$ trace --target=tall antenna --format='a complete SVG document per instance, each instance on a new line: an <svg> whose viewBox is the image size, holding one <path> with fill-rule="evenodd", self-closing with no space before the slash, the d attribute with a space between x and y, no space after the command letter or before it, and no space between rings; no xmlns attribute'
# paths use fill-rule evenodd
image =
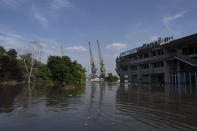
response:
<svg viewBox="0 0 197 131"><path fill-rule="evenodd" d="M64 49L62 44L61 47L61 55L64 56Z"/></svg>
<svg viewBox="0 0 197 131"><path fill-rule="evenodd" d="M97 41L98 49L100 62L100 74L101 76L105 76L105 71L104 62L102 56L100 47L100 43L98 39Z"/></svg>
<svg viewBox="0 0 197 131"><path fill-rule="evenodd" d="M94 62L91 48L91 43L90 42L88 43L89 45L90 59L91 71L92 75L91 73L91 77L96 78L97 67L96 69L95 64Z"/></svg>

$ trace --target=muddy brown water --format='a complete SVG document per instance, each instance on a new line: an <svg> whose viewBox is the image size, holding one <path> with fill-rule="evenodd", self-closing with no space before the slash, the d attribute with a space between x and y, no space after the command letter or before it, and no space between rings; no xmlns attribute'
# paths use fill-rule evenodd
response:
<svg viewBox="0 0 197 131"><path fill-rule="evenodd" d="M87 82L85 85L75 90L71 91L47 87L34 88L31 96L24 95L24 89L21 87L0 87L0 131L70 131L121 131L165 130L197 130L197 95L196 91L190 92L181 92L168 87L156 87L148 85L144 86L138 86L123 84L125 85L116 84Z"/></svg>

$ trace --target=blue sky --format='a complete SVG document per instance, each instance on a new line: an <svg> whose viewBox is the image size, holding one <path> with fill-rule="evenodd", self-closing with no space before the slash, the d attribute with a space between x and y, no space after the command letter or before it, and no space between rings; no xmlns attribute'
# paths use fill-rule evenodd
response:
<svg viewBox="0 0 197 131"><path fill-rule="evenodd" d="M165 37L173 35L175 39L192 34L197 33L197 7L196 9L197 1L195 0L0 0L0 44L7 48L15 48L19 53L23 53L30 42L35 40L41 42L43 53L43 60L49 55L61 55L60 45L64 46L65 55L71 56L72 60L76 60L90 71L88 45L88 41L92 42L93 54L98 68L99 67L98 54L96 40L100 40L105 65L109 72L114 72L115 63L115 59L121 52L141 45L145 42L150 42L160 37Z"/></svg>

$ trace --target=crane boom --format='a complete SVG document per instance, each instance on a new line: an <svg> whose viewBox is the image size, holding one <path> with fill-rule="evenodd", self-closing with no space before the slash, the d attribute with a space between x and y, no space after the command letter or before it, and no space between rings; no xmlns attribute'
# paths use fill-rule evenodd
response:
<svg viewBox="0 0 197 131"><path fill-rule="evenodd" d="M96 78L96 75L97 69L95 65L92 53L91 47L91 43L89 41L88 45L89 43L89 48L90 58L91 72L91 74L92 72L91 77Z"/></svg>
<svg viewBox="0 0 197 131"><path fill-rule="evenodd" d="M98 49L100 62L100 74L101 76L105 76L105 70L104 63L101 52L100 46L100 42L101 41L97 40Z"/></svg>

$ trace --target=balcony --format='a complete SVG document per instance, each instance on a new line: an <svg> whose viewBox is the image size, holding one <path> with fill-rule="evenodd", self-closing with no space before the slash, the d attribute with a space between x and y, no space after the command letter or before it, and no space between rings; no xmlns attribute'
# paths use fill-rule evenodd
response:
<svg viewBox="0 0 197 131"><path fill-rule="evenodd" d="M175 54L177 53L173 53L171 54L163 55L153 56L145 58L138 59L134 60L130 60L126 63L131 65L134 64L145 63L151 61L163 60L164 59L171 58L177 55Z"/></svg>

